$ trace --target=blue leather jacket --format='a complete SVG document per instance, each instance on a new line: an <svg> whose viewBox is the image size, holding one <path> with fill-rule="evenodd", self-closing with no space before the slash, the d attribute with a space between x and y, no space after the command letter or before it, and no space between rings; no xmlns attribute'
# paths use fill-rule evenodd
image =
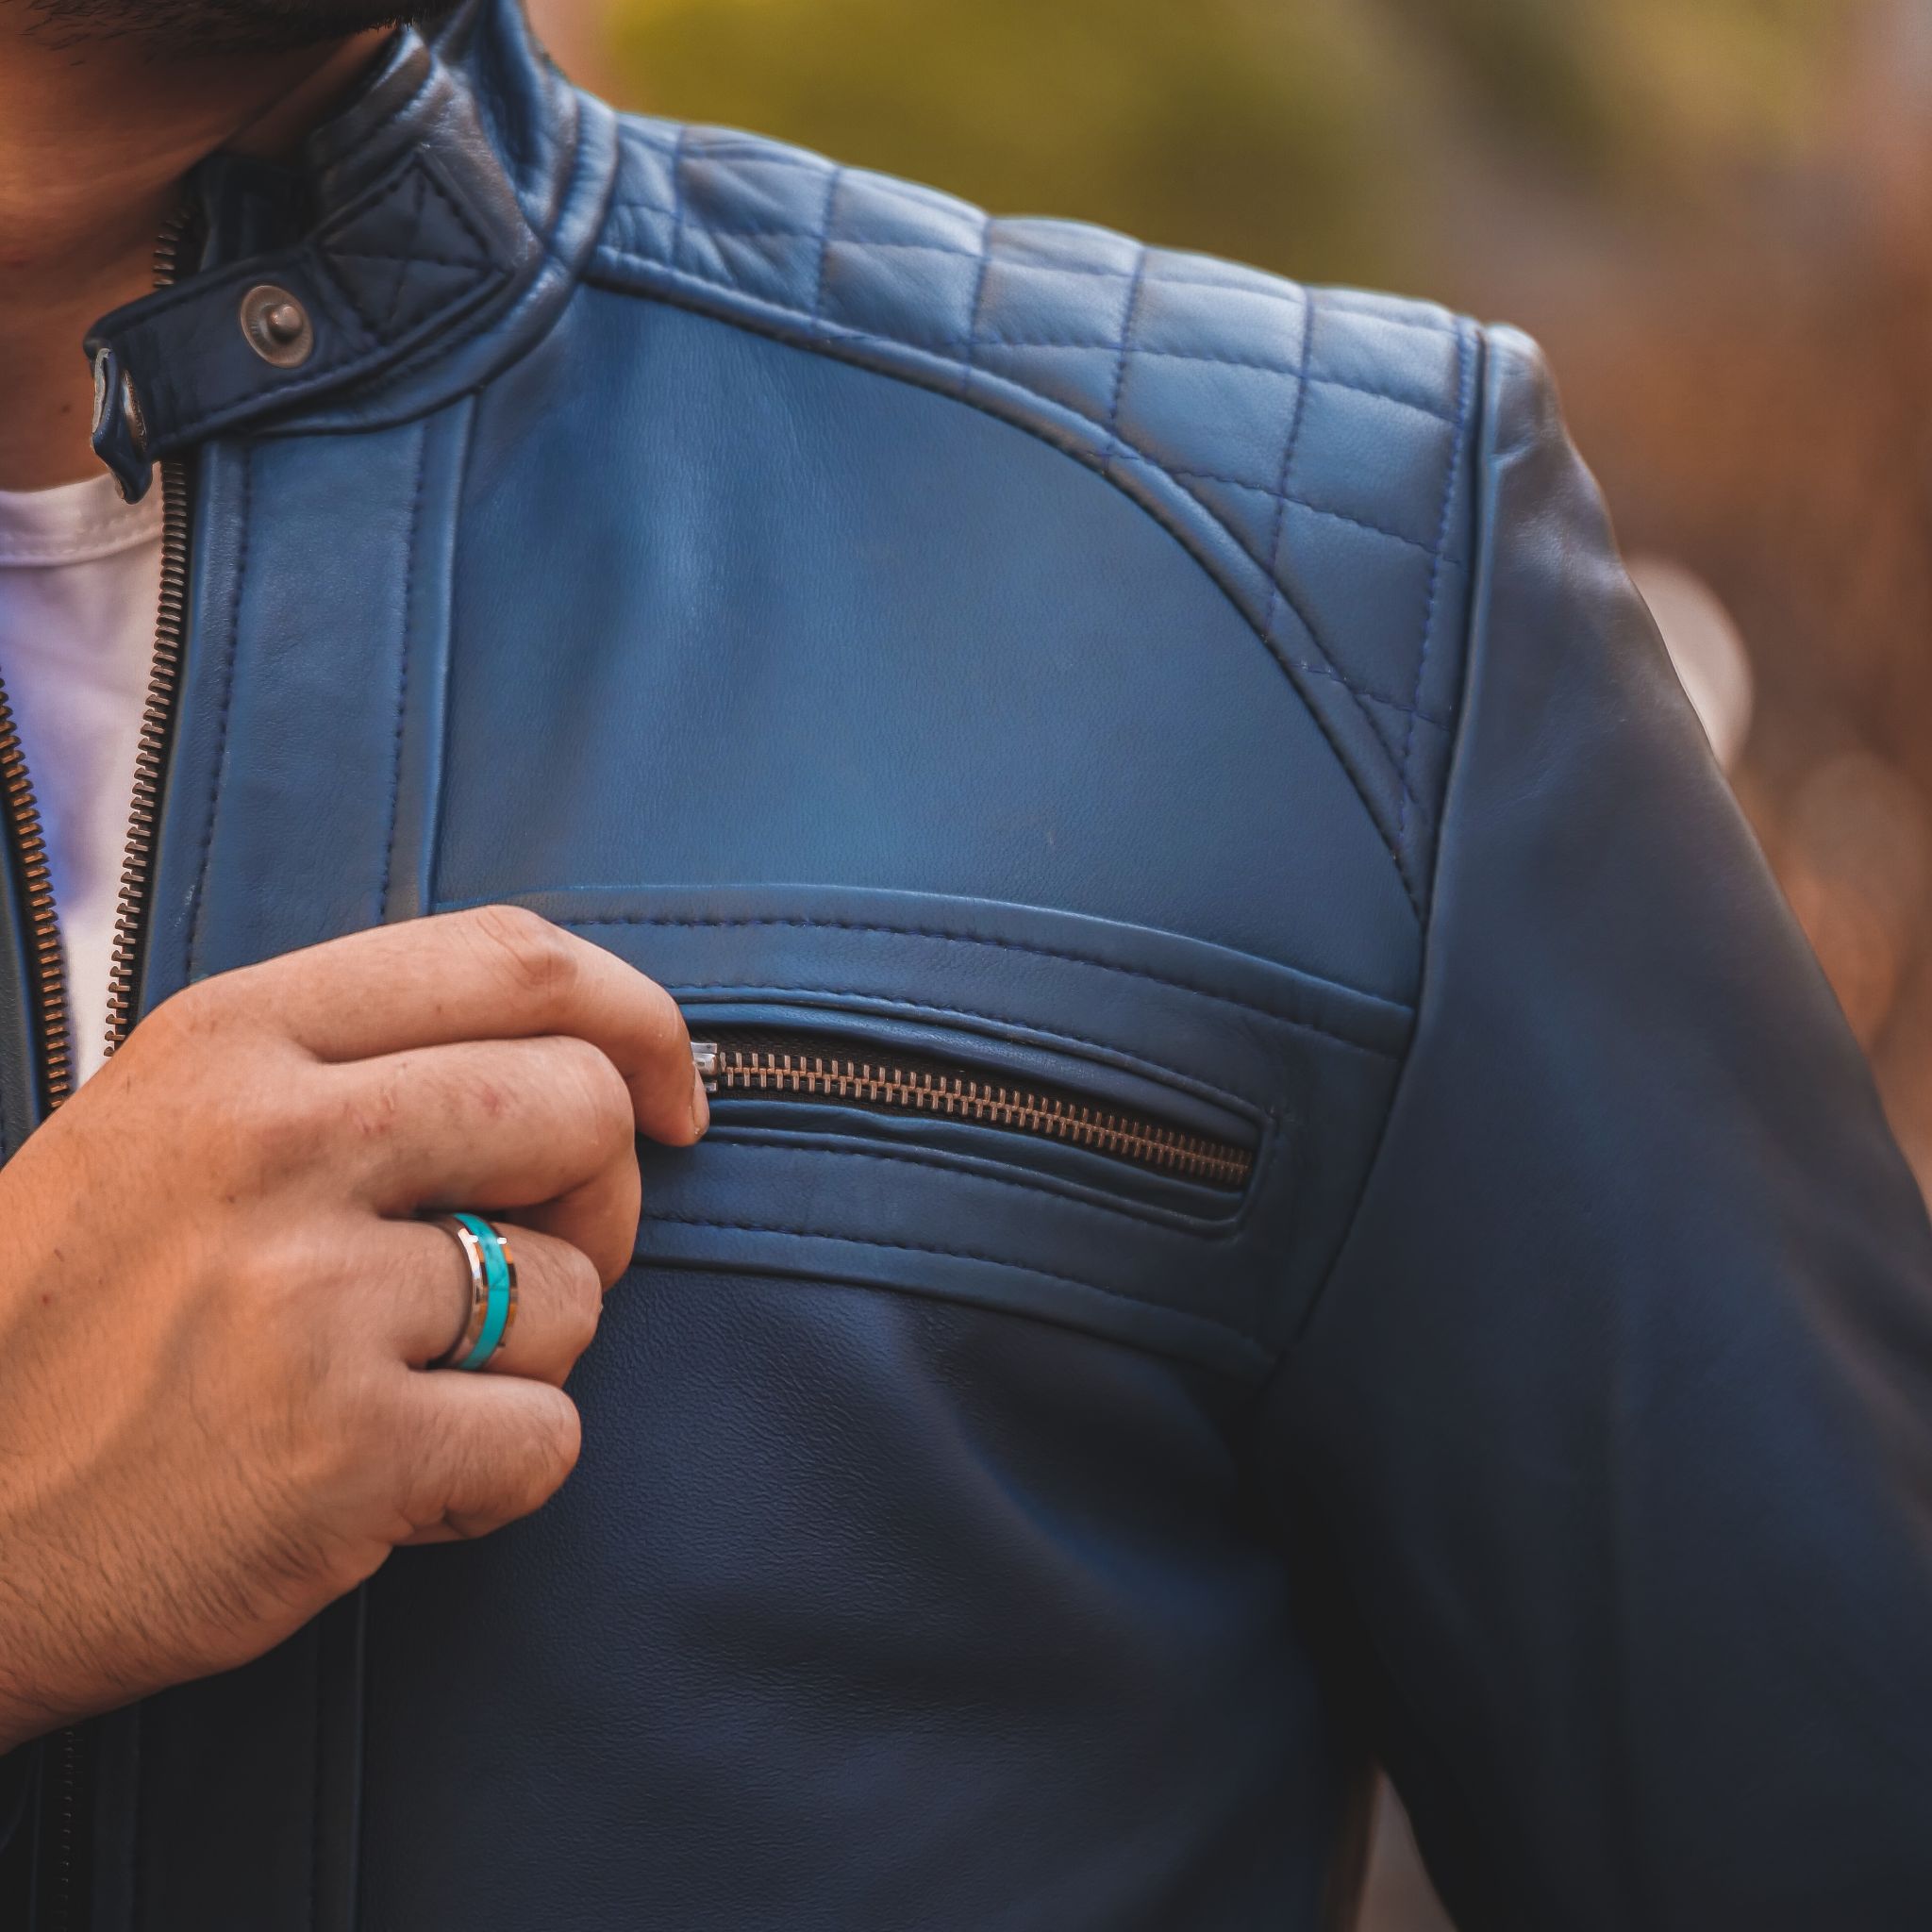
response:
<svg viewBox="0 0 1932 1932"><path fill-rule="evenodd" d="M1391 1767L1449 1902L1470 1927L1880 1932L1932 1924L1932 1241L1857 1052L1703 746L1526 341L1424 307L1305 288L1069 224L1012 220L743 136L616 118L544 65L508 0L473 0L431 39L411 32L293 173L210 164L194 272L100 325L101 450L139 488L159 459L189 483L183 646L140 958L139 998L357 927L491 900L532 905L660 978L741 1066L824 1052L839 1079L724 1085L702 1149L648 1153L637 1259L573 1386L587 1421L581 1470L540 1516L481 1545L412 1552L259 1665L158 1697L47 1747L36 1804L39 1923L108 1931L1243 1932L1339 1923L1354 1887L1366 1760ZM17 876L1 998L8 1144L30 1131L46 1083ZM296 297L313 338L292 367L250 346L241 302L262 283Z"/></svg>

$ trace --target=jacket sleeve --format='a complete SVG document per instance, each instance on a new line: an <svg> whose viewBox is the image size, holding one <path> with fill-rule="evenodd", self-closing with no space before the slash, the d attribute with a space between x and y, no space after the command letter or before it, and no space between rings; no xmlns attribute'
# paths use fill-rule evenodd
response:
<svg viewBox="0 0 1932 1932"><path fill-rule="evenodd" d="M1260 1415L1275 1490L1339 1584L1338 1657L1356 1671L1383 1753L1449 1907L1467 1927L1632 1932L1920 1932L1932 1924L1932 1242L1921 1196L1889 1133L1861 1056L1711 761L1562 425L1534 347L1506 330L1489 341L1479 553L1462 724L1443 814L1418 1020L1407 1064L1350 1232Z"/></svg>

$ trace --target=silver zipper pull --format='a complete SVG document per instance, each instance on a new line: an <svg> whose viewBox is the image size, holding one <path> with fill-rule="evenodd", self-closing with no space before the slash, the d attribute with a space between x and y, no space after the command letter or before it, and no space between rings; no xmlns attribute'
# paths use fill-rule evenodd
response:
<svg viewBox="0 0 1932 1932"><path fill-rule="evenodd" d="M707 1094L717 1093L719 1048L716 1042L693 1041L690 1043L694 1068L702 1079Z"/></svg>

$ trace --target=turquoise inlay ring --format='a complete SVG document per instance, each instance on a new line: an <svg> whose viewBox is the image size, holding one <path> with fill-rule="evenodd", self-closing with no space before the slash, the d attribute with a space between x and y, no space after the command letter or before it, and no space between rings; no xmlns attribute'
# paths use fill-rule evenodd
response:
<svg viewBox="0 0 1932 1932"><path fill-rule="evenodd" d="M517 1269L511 1251L502 1232L489 1222L469 1212L436 1217L436 1223L456 1240L464 1256L470 1274L471 1306L462 1329L452 1348L428 1366L472 1372L485 1368L501 1347L514 1323L518 1301Z"/></svg>

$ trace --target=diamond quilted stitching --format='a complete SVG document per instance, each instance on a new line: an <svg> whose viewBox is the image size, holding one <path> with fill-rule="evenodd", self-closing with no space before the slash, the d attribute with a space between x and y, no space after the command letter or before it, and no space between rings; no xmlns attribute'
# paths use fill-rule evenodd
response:
<svg viewBox="0 0 1932 1932"><path fill-rule="evenodd" d="M826 247L818 312L827 324L909 341L941 353L962 354L970 340L981 273L976 254L933 254L898 247L878 248L858 241L834 241Z"/></svg>
<svg viewBox="0 0 1932 1932"><path fill-rule="evenodd" d="M1311 381L1305 405L1307 413L1296 474L1301 493L1370 527L1381 525L1399 534L1407 542L1432 554L1437 547L1441 476L1446 475L1456 439L1452 424L1433 411L1424 414L1402 403L1353 388ZM1425 473L1437 481L1434 489L1391 493L1386 482L1387 451L1403 448L1426 458Z"/></svg>
<svg viewBox="0 0 1932 1932"><path fill-rule="evenodd" d="M1411 787L1441 788L1457 681L1454 652L1429 650L1445 575L1466 567L1451 538L1464 526L1469 484L1458 457L1468 404L1464 327L1441 310L1352 291L1318 292L1212 258L1141 250L1124 238L1084 225L1034 219L993 223L956 200L737 135L678 134L658 123L626 129L627 162L607 246L624 266L666 265L683 282L752 295L822 331L822 347L892 366L899 350L953 369L950 386L1013 415L1021 393L1088 425L1089 445L1057 429L1052 440L1132 489L1180 491L1265 574L1263 594L1239 596L1348 766L1419 905L1430 806Z"/></svg>
<svg viewBox="0 0 1932 1932"><path fill-rule="evenodd" d="M976 349L974 367L1001 376L1082 417L1099 429L1105 426L1112 403L1120 357L1110 345L1080 349L1006 346L997 340L982 340Z"/></svg>
<svg viewBox="0 0 1932 1932"><path fill-rule="evenodd" d="M752 293L809 308L821 246L820 221L830 170L808 172L788 159L732 160L692 141L675 175L679 212L677 266L701 277L734 285L733 265L756 264L759 286Z"/></svg>
<svg viewBox="0 0 1932 1932"><path fill-rule="evenodd" d="M980 336L1011 347L1078 346L1112 354L1118 340L1118 326L1124 320L1127 276L1118 278L1122 292L1116 325L1109 329L1105 317L1096 317L1092 301L1096 276L1010 253L995 225L993 243L988 250Z"/></svg>
<svg viewBox="0 0 1932 1932"><path fill-rule="evenodd" d="M920 189L857 171L846 175L841 191L835 240L858 245L915 247L929 251L951 250L976 262L980 255L985 217L970 205L933 191Z"/></svg>
<svg viewBox="0 0 1932 1932"><path fill-rule="evenodd" d="M1142 351L1206 362L1215 360L1293 371L1298 367L1307 297L1303 291L1287 287L1265 290L1213 287L1195 280L1169 281L1158 271L1149 275L1138 340Z"/></svg>
<svg viewBox="0 0 1932 1932"><path fill-rule="evenodd" d="M497 273L484 242L461 208L421 164L408 168L383 194L318 237L318 244L344 295L370 335L386 340L396 340L467 295Z"/></svg>
<svg viewBox="0 0 1932 1932"><path fill-rule="evenodd" d="M1426 603L1432 559L1424 551L1393 548L1375 533L1346 525L1310 529L1307 511L1290 499L1281 521L1278 568L1291 574L1312 609L1349 612L1350 623L1324 625L1324 652L1338 672L1364 695L1381 698L1386 708L1409 705L1416 660L1415 645ZM1403 733L1385 740L1392 757L1398 756ZM1388 717L1374 716L1378 729L1388 729Z"/></svg>
<svg viewBox="0 0 1932 1932"><path fill-rule="evenodd" d="M1457 396L1458 375L1458 351L1456 337L1375 315L1342 309L1318 300L1310 366L1318 375L1341 387L1369 391L1429 414L1448 419L1445 400Z"/></svg>
<svg viewBox="0 0 1932 1932"><path fill-rule="evenodd" d="M707 229L687 224L681 235L680 254L685 269L704 279L720 282L763 301L789 308L798 306L801 286L809 286L819 247L814 237L789 231L766 230L749 232Z"/></svg>
<svg viewBox="0 0 1932 1932"><path fill-rule="evenodd" d="M1215 446L1216 470L1227 480L1273 494L1282 464L1286 441L1295 415L1299 379L1291 369L1194 360L1157 359L1129 353L1116 425L1123 441L1170 471L1186 467L1193 456L1202 423L1211 421L1223 426Z"/></svg>
<svg viewBox="0 0 1932 1932"><path fill-rule="evenodd" d="M1000 256L1018 264L1030 262L1064 273L1118 280L1124 286L1134 277L1141 251L1136 243L1117 234L1074 223L1039 218L1003 220L991 224L991 243Z"/></svg>

